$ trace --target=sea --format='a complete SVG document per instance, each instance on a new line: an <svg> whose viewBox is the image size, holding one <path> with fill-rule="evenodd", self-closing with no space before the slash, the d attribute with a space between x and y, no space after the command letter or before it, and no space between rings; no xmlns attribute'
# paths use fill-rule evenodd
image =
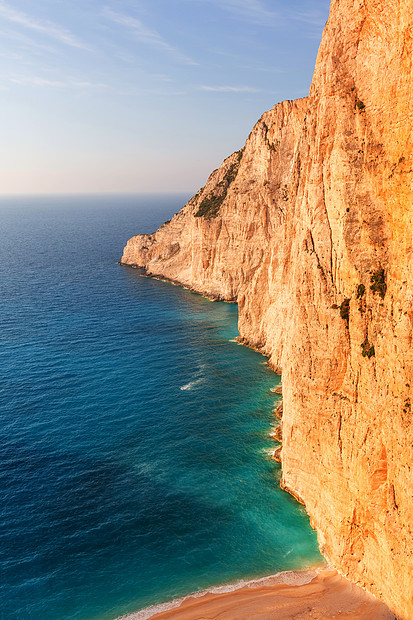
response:
<svg viewBox="0 0 413 620"><path fill-rule="evenodd" d="M189 195L139 195L6 197L0 198L0 575L0 616L1 620L107 620L178 597L216 586L311 566L322 561L315 536L303 507L279 488L280 466L270 457L277 445L270 435L278 421L272 412L280 397L272 391L282 380L269 369L264 356L237 343L237 305L213 302L178 286L145 277L140 270L119 265L124 245L133 234L150 233L184 205Z"/></svg>

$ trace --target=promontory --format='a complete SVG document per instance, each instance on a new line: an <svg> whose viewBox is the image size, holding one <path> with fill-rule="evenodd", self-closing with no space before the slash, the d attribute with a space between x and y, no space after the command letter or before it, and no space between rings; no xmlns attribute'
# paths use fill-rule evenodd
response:
<svg viewBox="0 0 413 620"><path fill-rule="evenodd" d="M137 235L128 241L121 263L144 268L148 274L179 283L210 297L239 303L239 339L267 355L272 367L282 373L283 395L282 434L282 485L303 502L318 533L321 551L341 573L382 599L401 620L413 619L413 128L413 3L409 0L332 0L330 15L322 38L309 97L280 103L258 120L243 149L230 155L179 213L152 235Z"/></svg>

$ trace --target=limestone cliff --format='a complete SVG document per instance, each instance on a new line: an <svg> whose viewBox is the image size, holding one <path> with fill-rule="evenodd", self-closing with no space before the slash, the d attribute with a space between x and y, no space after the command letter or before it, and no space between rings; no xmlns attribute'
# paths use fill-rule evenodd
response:
<svg viewBox="0 0 413 620"><path fill-rule="evenodd" d="M413 426L412 422L413 350L413 137L413 6L409 0L332 0L330 16L323 35L309 98L281 103L262 116L251 133L243 150L230 156L180 212L153 235L132 237L125 248L122 263L144 267L150 274L173 280L211 297L238 302L240 339L266 353L275 369L282 369L284 398L282 464L284 486L304 501L318 535L323 552L342 573L384 599L400 618L413 619Z"/></svg>

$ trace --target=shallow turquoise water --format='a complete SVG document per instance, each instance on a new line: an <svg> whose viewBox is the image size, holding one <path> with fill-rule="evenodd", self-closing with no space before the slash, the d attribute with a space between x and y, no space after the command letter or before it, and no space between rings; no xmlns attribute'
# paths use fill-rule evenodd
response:
<svg viewBox="0 0 413 620"><path fill-rule="evenodd" d="M141 277L138 271L117 265L125 240L137 232L151 232L185 203L185 196L116 196L0 200L0 308L1 312L0 459L0 618L8 619L58 620L62 619L103 620L209 586L305 566L320 560L316 539L303 508L278 488L279 466L267 454L277 445L268 436L275 419L271 412L277 397L269 391L279 382L260 355L231 341L237 334L237 306L212 302L178 287Z"/></svg>

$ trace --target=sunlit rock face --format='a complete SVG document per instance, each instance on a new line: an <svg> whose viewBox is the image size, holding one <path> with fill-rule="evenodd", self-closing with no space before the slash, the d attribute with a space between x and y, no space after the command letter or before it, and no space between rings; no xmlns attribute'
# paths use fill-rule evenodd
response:
<svg viewBox="0 0 413 620"><path fill-rule="evenodd" d="M330 17L323 35L309 98L281 103L263 115L253 129L242 152L234 153L210 176L205 187L172 219L151 236L139 235L129 240L121 262L142 267L150 274L169 279L214 298L238 302L240 339L268 354L272 367L283 372L283 485L305 503L325 554L342 573L382 598L403 619L413 618L413 394L413 358L412 335L413 309L413 136L413 5L405 0L333 0Z"/></svg>

